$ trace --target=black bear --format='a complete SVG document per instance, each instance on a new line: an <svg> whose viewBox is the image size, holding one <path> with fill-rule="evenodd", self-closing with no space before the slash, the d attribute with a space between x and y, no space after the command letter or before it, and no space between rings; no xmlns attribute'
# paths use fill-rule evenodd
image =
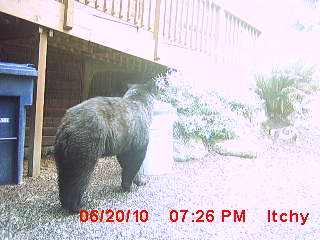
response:
<svg viewBox="0 0 320 240"><path fill-rule="evenodd" d="M99 158L105 156L116 156L122 169L122 181L121 186L124 191L129 191L133 181L138 185L144 184L137 173L145 157L146 152L149 140L149 129L152 118L154 91L152 84L135 84L128 90L122 98L118 97L95 97L85 101L67 110L57 131L54 149L54 154L58 172L59 196L62 206L71 212L78 212L82 205L82 197L89 183L90 177Z"/></svg>

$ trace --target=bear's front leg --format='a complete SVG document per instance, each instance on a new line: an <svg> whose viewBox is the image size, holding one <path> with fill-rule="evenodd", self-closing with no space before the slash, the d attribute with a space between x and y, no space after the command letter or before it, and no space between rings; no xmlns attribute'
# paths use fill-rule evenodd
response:
<svg viewBox="0 0 320 240"><path fill-rule="evenodd" d="M136 185L143 185L142 182L137 174L142 164L146 154L146 150L147 149L146 147L142 150L127 152L117 155L118 160L122 168L122 181L121 186L124 192L130 192L132 183L132 181L133 183L135 176L138 183L140 183Z"/></svg>

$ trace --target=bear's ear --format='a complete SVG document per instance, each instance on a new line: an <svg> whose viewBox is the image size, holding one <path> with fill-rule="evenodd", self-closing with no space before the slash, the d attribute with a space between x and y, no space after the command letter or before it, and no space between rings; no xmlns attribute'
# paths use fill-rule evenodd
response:
<svg viewBox="0 0 320 240"><path fill-rule="evenodd" d="M128 84L128 89L125 95L126 96L132 95L131 96L138 94L139 95L146 95L146 94L153 97L156 97L158 93L158 88L156 83L155 80L151 79L147 80L149 81L144 81L140 83L136 84ZM138 92L135 91L138 90Z"/></svg>

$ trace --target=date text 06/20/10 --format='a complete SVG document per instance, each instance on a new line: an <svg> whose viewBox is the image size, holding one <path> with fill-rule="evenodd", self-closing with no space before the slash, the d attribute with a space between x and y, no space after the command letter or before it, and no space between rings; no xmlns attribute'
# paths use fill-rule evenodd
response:
<svg viewBox="0 0 320 240"><path fill-rule="evenodd" d="M80 220L82 222L114 222L127 222L131 221L136 222L147 222L149 219L149 214L147 210L133 210L135 211L127 210L113 210L109 209L107 210L81 210L79 214Z"/></svg>

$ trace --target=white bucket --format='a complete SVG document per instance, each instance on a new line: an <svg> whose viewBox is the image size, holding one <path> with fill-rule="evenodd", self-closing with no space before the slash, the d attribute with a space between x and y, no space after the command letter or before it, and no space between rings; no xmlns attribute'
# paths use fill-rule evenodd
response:
<svg viewBox="0 0 320 240"><path fill-rule="evenodd" d="M149 143L147 151L146 156L142 165L139 172L145 175L158 175L168 173L172 170L173 161L173 125L177 118L177 114L175 109L170 104L160 101L156 101L154 105L153 118L150 129L150 134Z"/></svg>

